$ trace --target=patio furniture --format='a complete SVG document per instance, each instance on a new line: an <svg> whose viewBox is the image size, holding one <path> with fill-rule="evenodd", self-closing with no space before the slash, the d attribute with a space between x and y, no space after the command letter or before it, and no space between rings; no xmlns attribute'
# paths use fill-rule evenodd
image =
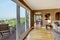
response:
<svg viewBox="0 0 60 40"><path fill-rule="evenodd" d="M7 31L10 35L10 29L8 25L9 24L0 24L0 33L3 38L3 33L7 33Z"/></svg>

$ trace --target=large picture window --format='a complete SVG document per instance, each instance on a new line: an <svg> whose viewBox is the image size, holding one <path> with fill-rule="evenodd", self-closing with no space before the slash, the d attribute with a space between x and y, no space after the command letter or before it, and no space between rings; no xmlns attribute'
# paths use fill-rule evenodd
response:
<svg viewBox="0 0 60 40"><path fill-rule="evenodd" d="M24 7L20 6L20 34L24 34L24 32L26 32L30 27L30 12L26 9Z"/></svg>
<svg viewBox="0 0 60 40"><path fill-rule="evenodd" d="M20 34L23 34L25 31L25 8L24 8L20 6Z"/></svg>
<svg viewBox="0 0 60 40"><path fill-rule="evenodd" d="M3 36L2 35L0 35L0 40L4 39L3 40L13 40L13 39L16 40L16 3L13 2L13 1L10 0L0 0L0 29L3 29L3 30L0 30L0 31L3 31L3 33L2 34L3 34ZM10 34L9 34L9 32L5 31L8 30L9 28ZM10 35L9 37L8 35ZM1 28L2 27L2 28ZM10 34L11 34L11 35ZM6 39L5 39L6 38Z"/></svg>
<svg viewBox="0 0 60 40"><path fill-rule="evenodd" d="M26 12L26 30L28 30L30 26L29 23L30 25L30 18L29 20L30 16L29 18L30 14L30 13L27 9Z"/></svg>

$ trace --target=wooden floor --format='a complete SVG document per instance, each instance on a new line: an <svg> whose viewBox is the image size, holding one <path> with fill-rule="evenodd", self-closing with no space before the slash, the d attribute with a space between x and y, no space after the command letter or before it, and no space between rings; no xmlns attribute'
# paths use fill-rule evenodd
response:
<svg viewBox="0 0 60 40"><path fill-rule="evenodd" d="M33 29L29 34L25 40L54 40L54 36L53 35L52 30L47 30L44 28L38 28L40 29L36 28L38 29Z"/></svg>

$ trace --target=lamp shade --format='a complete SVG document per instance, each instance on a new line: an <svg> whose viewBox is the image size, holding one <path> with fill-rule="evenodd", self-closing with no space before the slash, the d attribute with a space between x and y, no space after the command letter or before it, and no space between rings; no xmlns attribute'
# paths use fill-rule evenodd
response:
<svg viewBox="0 0 60 40"><path fill-rule="evenodd" d="M51 20L48 20L48 23L51 23Z"/></svg>

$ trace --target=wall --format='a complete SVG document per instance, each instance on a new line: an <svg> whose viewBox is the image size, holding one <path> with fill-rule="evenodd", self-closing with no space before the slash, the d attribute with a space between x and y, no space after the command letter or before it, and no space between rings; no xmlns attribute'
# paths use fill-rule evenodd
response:
<svg viewBox="0 0 60 40"><path fill-rule="evenodd" d="M30 20L31 18L31 24L30 24L33 29L34 25L34 11L31 11L31 15Z"/></svg>
<svg viewBox="0 0 60 40"><path fill-rule="evenodd" d="M50 13L51 17L51 20L54 21L55 21L55 16L56 12L60 12L60 9L48 9L44 10L38 10L36 11L35 9L35 12L41 12L43 16L42 21L43 19L44 24L43 22L43 27L45 23L45 14Z"/></svg>

